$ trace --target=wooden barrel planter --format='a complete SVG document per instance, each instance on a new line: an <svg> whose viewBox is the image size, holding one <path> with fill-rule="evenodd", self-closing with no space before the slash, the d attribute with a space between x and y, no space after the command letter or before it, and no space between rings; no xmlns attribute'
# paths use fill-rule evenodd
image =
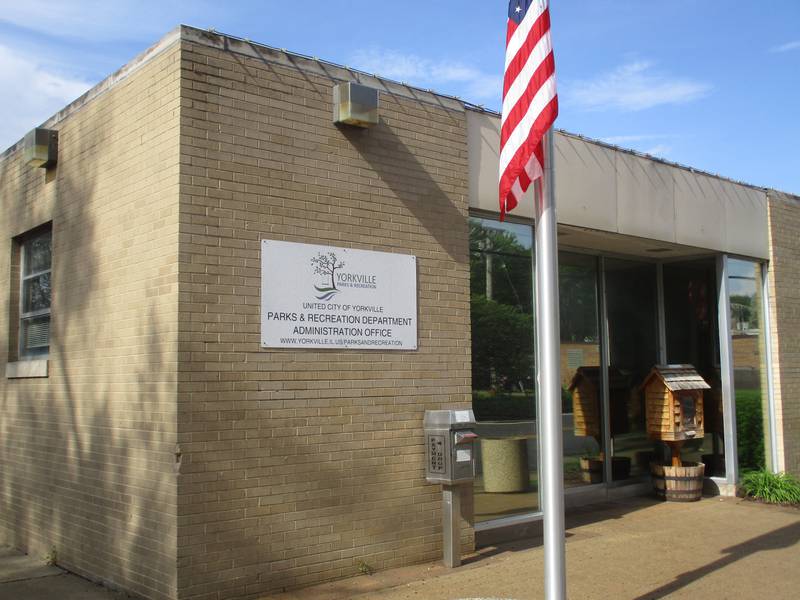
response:
<svg viewBox="0 0 800 600"><path fill-rule="evenodd" d="M651 474L655 493L659 497L671 502L691 502L700 500L702 495L705 467L704 463L685 463L681 466L667 466L656 463L651 463Z"/></svg>

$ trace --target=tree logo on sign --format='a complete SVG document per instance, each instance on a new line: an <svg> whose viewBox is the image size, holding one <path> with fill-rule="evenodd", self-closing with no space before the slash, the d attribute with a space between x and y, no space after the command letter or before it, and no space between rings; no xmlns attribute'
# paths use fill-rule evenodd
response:
<svg viewBox="0 0 800 600"><path fill-rule="evenodd" d="M320 253L315 257L311 259L311 263L314 267L314 273L326 278L325 283L321 285L314 285L315 290L320 294L315 297L319 300L327 301L331 299L340 292L335 283L335 272L345 266L344 262L338 259L334 252L327 253ZM328 283L327 278L331 278Z"/></svg>

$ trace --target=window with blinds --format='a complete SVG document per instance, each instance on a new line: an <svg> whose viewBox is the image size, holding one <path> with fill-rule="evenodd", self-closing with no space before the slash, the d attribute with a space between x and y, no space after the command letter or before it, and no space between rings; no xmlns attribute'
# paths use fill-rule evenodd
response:
<svg viewBox="0 0 800 600"><path fill-rule="evenodd" d="M51 292L52 229L49 227L39 230L23 239L21 246L21 257L19 351L21 358L45 355L49 353Z"/></svg>

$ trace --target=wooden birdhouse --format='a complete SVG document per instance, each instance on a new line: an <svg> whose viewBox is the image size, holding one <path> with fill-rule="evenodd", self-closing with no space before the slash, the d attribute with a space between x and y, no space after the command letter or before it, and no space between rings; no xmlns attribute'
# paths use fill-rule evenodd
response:
<svg viewBox="0 0 800 600"><path fill-rule="evenodd" d="M572 393L574 432L575 436L590 436L600 440L601 426L601 415L599 385L599 367L578 367L568 390Z"/></svg>
<svg viewBox="0 0 800 600"><path fill-rule="evenodd" d="M646 403L647 430L649 438L668 442L679 442L704 437L703 392L711 388L692 365L660 365L653 368L641 387L645 389Z"/></svg>
<svg viewBox="0 0 800 600"><path fill-rule="evenodd" d="M574 435L579 436L592 436L599 442L601 438L602 424L602 413L600 400L601 374L600 367L594 366L584 366L578 368L568 389L572 394L574 429ZM609 371L609 381L611 428L613 435L627 432L626 398L629 387L627 377L618 370L612 367Z"/></svg>

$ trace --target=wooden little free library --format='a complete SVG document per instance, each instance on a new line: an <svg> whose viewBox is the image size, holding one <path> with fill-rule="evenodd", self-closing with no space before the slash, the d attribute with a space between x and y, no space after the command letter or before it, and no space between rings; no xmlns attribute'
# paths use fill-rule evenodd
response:
<svg viewBox="0 0 800 600"><path fill-rule="evenodd" d="M672 462L674 467L681 465L680 450L685 441L704 437L703 392L712 388L692 365L656 365L641 385L645 392L645 399L648 436L652 439L663 441L671 447L673 456Z"/></svg>

